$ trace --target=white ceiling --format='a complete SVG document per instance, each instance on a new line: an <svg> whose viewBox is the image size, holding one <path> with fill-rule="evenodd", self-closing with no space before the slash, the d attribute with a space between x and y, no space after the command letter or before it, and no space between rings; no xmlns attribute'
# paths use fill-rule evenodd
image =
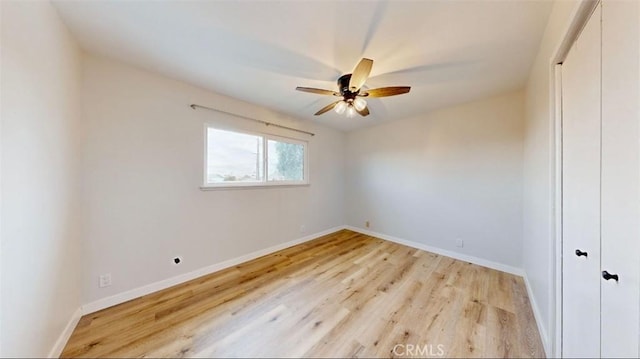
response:
<svg viewBox="0 0 640 359"><path fill-rule="evenodd" d="M122 60L213 91L267 107L304 120L316 121L343 130L348 130L423 113L438 108L520 88L524 85L539 44L551 7L551 1L306 1L235 1L56 1L55 5L64 21L85 50ZM349 73L363 56L374 60L371 76L365 85L370 88L389 86L412 86L410 94L368 100L371 116L347 118L331 111L316 118L313 114L336 98L294 91L296 86L337 89L335 82L341 74Z"/></svg>

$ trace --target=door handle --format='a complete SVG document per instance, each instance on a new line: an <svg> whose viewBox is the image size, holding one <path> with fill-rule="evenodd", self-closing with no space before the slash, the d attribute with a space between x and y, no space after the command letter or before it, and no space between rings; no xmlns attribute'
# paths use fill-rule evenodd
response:
<svg viewBox="0 0 640 359"><path fill-rule="evenodd" d="M583 256L587 257L589 253L581 251L580 249L576 249L575 252L576 256Z"/></svg>
<svg viewBox="0 0 640 359"><path fill-rule="evenodd" d="M606 271L602 271L602 277L606 280L614 279L617 283L619 280L619 278L617 274L611 274L605 270Z"/></svg>

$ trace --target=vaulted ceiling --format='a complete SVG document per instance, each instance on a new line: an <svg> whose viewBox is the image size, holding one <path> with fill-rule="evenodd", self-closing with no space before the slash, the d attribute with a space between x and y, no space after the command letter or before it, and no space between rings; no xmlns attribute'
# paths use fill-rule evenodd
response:
<svg viewBox="0 0 640 359"><path fill-rule="evenodd" d="M257 1L234 1L58 1L54 3L63 19L83 47L90 52L106 55L213 91L267 107L304 120L315 121L343 130L350 130L386 121L413 116L439 108L521 88L525 83L547 21L552 1ZM338 77L351 71L362 57L374 59L374 66L366 86L370 88L399 85L412 86L410 94L369 100L370 116L349 118L331 111L321 116L312 115L336 98L294 91L296 86L314 87L335 90Z"/></svg>

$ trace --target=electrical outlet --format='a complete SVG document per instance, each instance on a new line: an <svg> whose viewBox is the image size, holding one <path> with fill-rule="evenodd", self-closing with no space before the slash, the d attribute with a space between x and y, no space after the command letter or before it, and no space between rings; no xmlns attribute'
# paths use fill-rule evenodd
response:
<svg viewBox="0 0 640 359"><path fill-rule="evenodd" d="M112 284L112 278L110 273L108 273L99 276L99 287L101 288L105 287L113 285Z"/></svg>
<svg viewBox="0 0 640 359"><path fill-rule="evenodd" d="M464 241L462 239L458 238L457 240L456 238L456 247L462 248L463 246L464 248Z"/></svg>
<svg viewBox="0 0 640 359"><path fill-rule="evenodd" d="M301 225L299 231L300 229L300 233L305 233L306 231L306 225L302 224L304 225Z"/></svg>
<svg viewBox="0 0 640 359"><path fill-rule="evenodd" d="M365 227L368 228L370 228L370 222L368 221L365 222Z"/></svg>

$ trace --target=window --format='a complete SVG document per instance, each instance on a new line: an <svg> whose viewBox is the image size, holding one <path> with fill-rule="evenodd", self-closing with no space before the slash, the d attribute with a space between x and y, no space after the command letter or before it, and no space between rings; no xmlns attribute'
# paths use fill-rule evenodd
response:
<svg viewBox="0 0 640 359"><path fill-rule="evenodd" d="M205 187L263 186L280 185L299 185L308 183L307 142L269 135L223 130L207 126L206 133Z"/></svg>

